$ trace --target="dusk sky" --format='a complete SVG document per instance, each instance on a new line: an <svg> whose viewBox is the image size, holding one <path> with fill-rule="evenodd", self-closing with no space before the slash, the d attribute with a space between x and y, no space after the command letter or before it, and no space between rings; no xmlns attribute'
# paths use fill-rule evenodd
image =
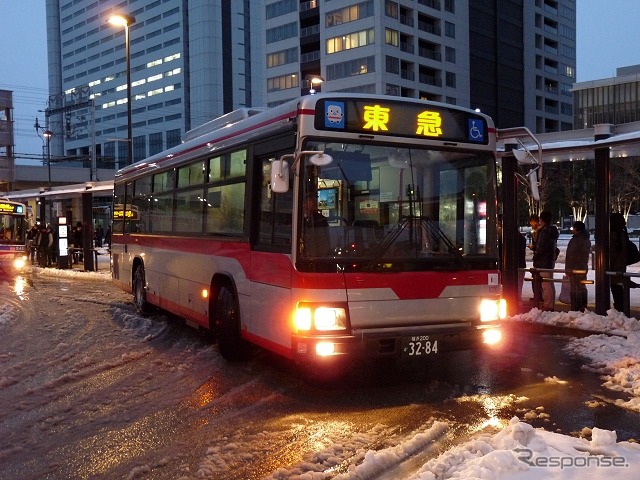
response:
<svg viewBox="0 0 640 480"><path fill-rule="evenodd" d="M43 123L44 113L38 111L45 109L48 95L47 68L45 0L0 0L0 17L3 21L3 41L0 50L0 61L3 66L0 76L0 89L13 90L16 154L42 155L43 142L36 134L34 127L36 115ZM640 64L640 11L637 0L577 0L577 82L614 77L618 67Z"/></svg>

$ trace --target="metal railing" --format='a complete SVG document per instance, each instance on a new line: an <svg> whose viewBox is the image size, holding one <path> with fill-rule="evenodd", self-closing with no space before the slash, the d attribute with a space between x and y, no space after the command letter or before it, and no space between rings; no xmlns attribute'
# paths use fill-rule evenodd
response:
<svg viewBox="0 0 640 480"><path fill-rule="evenodd" d="M630 317L630 309L631 305L630 298L630 289L635 288L635 283L630 279L635 278L640 278L640 273L633 273L610 271L605 271L605 274L610 277L611 285L615 279L617 284L618 283L622 285L623 289L623 312L625 316Z"/></svg>
<svg viewBox="0 0 640 480"><path fill-rule="evenodd" d="M571 300L570 307L572 311L578 311L581 307L579 287L582 285L587 285L594 284L593 280L584 279L579 281L573 281L572 276L585 276L588 270L552 269L529 267L531 268L519 268L518 271L530 272L532 276L530 277L525 277L524 281L532 281L562 283L569 283L571 290ZM540 273L551 273L552 277L541 277ZM560 278L557 278L552 275L556 273L560 273L564 276Z"/></svg>

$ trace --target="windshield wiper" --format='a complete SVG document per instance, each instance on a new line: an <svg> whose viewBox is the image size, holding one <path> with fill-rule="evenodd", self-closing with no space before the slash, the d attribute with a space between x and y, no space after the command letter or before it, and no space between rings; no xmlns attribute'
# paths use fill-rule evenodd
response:
<svg viewBox="0 0 640 480"><path fill-rule="evenodd" d="M439 226L437 222L424 217L416 216L406 216L401 218L397 225L387 233L383 240L371 251L371 256L365 263L365 268L374 268L375 266L407 227L410 227L409 235L410 249L419 248L421 243L419 240L414 238L414 227L418 224L422 229L428 233L433 243L442 244L447 247L447 253L451 255L459 266L465 269L469 269L470 265L459 250Z"/></svg>
<svg viewBox="0 0 640 480"><path fill-rule="evenodd" d="M422 226L423 224L436 241L441 241L447 248L448 253L452 254L462 267L466 269L470 269L470 264L464 257L460 251L447 235L444 232L436 221L424 217L420 217L420 222Z"/></svg>

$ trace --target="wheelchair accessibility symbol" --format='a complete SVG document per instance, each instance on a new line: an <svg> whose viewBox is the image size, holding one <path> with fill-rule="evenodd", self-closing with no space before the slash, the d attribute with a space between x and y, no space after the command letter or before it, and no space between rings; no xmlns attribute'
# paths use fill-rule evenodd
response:
<svg viewBox="0 0 640 480"><path fill-rule="evenodd" d="M468 119L468 138L470 142L484 143L485 139L484 124L482 121L475 119Z"/></svg>

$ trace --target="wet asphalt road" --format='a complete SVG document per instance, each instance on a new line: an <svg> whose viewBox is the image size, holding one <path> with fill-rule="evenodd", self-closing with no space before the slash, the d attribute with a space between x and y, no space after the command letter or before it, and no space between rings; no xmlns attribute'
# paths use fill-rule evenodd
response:
<svg viewBox="0 0 640 480"><path fill-rule="evenodd" d="M210 338L190 328L177 319L158 314L146 319L135 314L130 296L115 289L109 282L35 276L0 283L0 299L15 313L0 326L0 478L43 479L74 478L179 478L252 479L273 478L274 472L292 472L319 459L329 444L346 444L343 462L347 465L357 448L379 449L405 440L411 433L428 427L435 419L451 423L451 432L433 454L486 428L498 428L515 415L535 426L567 434L578 434L584 427L617 430L618 440L638 438L640 416L611 404L617 394L602 387L600 378L563 350L568 337L535 333L513 325L511 350L495 355L469 351L432 357L418 364L391 364L387 361L355 366L342 380L319 384L286 362L260 351L248 363L230 364L221 359Z"/></svg>

